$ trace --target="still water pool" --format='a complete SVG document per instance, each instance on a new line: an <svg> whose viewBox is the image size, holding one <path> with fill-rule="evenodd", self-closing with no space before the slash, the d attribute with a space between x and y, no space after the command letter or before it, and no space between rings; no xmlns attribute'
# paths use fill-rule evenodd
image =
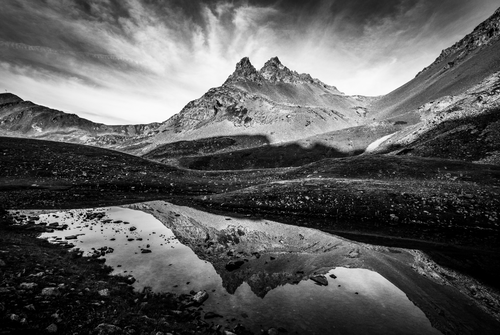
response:
<svg viewBox="0 0 500 335"><path fill-rule="evenodd" d="M163 202L153 202L124 207L117 207L68 210L39 214L38 224L68 225L67 229L43 234L42 237L54 243L71 242L88 256L103 249L107 265L114 268L113 274L132 275L136 280L135 289L149 287L158 292L187 293L206 289L210 297L203 305L204 312L213 312L222 316L210 321L227 326L241 324L255 332L272 327L285 329L292 334L441 334L431 324L423 312L407 298L406 294L378 273L362 266L372 250L361 245L317 230L286 225L271 221L220 216ZM235 259L244 261L238 269L227 268L227 263ZM328 285L319 285L310 278L321 275Z"/></svg>

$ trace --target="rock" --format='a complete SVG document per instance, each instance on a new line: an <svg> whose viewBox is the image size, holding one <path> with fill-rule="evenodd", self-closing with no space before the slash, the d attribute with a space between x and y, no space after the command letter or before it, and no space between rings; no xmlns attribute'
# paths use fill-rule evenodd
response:
<svg viewBox="0 0 500 335"><path fill-rule="evenodd" d="M269 330L268 328L267 334L270 335L278 335L279 333L279 331L275 328L270 328Z"/></svg>
<svg viewBox="0 0 500 335"><path fill-rule="evenodd" d="M131 226L129 229L129 231L134 231L138 229L134 226Z"/></svg>
<svg viewBox="0 0 500 335"><path fill-rule="evenodd" d="M78 235L68 235L70 236L66 236L65 239L66 240L73 240L78 238Z"/></svg>
<svg viewBox="0 0 500 335"><path fill-rule="evenodd" d="M135 283L136 279L132 276L130 275L126 277L125 281L127 284L131 284Z"/></svg>
<svg viewBox="0 0 500 335"><path fill-rule="evenodd" d="M391 213L390 215L390 219L393 221L397 221L395 222L399 221L399 217L396 215Z"/></svg>
<svg viewBox="0 0 500 335"><path fill-rule="evenodd" d="M233 271L241 267L244 263L244 261L240 259L235 259L237 260L232 260L227 263L225 267L227 271Z"/></svg>
<svg viewBox="0 0 500 335"><path fill-rule="evenodd" d="M20 319L19 315L15 314L11 314L9 317L10 320L15 322L19 322L20 320Z"/></svg>
<svg viewBox="0 0 500 335"><path fill-rule="evenodd" d="M204 317L205 319L222 318L223 316L213 312L207 312Z"/></svg>
<svg viewBox="0 0 500 335"><path fill-rule="evenodd" d="M260 255L261 256L259 252L252 252L252 255L258 259L259 257L260 259Z"/></svg>
<svg viewBox="0 0 500 335"><path fill-rule="evenodd" d="M192 298L192 300L198 304L202 304L209 298L209 294L205 291L204 290L196 293Z"/></svg>
<svg viewBox="0 0 500 335"><path fill-rule="evenodd" d="M25 309L30 311L34 311L36 310L34 305L33 304L29 304L31 305L28 305L24 307Z"/></svg>
<svg viewBox="0 0 500 335"><path fill-rule="evenodd" d="M330 278L335 279L338 277L334 274L330 274L330 276L329 274Z"/></svg>
<svg viewBox="0 0 500 335"><path fill-rule="evenodd" d="M53 287L47 287L42 290L41 294L45 296L55 296L59 295L59 292L57 288Z"/></svg>
<svg viewBox="0 0 500 335"><path fill-rule="evenodd" d="M2 260L0 258L0 267L5 267L6 265L6 263Z"/></svg>
<svg viewBox="0 0 500 335"><path fill-rule="evenodd" d="M224 331L224 335L235 335L237 334L230 331L226 330Z"/></svg>
<svg viewBox="0 0 500 335"><path fill-rule="evenodd" d="M98 293L100 296L107 297L109 296L109 289L106 288L106 289L99 290Z"/></svg>
<svg viewBox="0 0 500 335"><path fill-rule="evenodd" d="M348 257L353 258L358 258L360 255L361 254L357 251L354 250L352 251L348 254Z"/></svg>
<svg viewBox="0 0 500 335"><path fill-rule="evenodd" d="M24 282L19 285L20 290L21 289L26 289L31 290L37 287L38 285L38 284L30 282L31 283L28 283Z"/></svg>
<svg viewBox="0 0 500 335"><path fill-rule="evenodd" d="M141 249L141 253L150 253L153 252L149 249Z"/></svg>
<svg viewBox="0 0 500 335"><path fill-rule="evenodd" d="M317 275L309 278L317 284L322 286L326 286L328 285L328 281L326 277L322 275Z"/></svg>
<svg viewBox="0 0 500 335"><path fill-rule="evenodd" d="M104 323L100 323L94 330L97 335L119 334L123 333L122 332L122 330L120 327L113 325Z"/></svg>
<svg viewBox="0 0 500 335"><path fill-rule="evenodd" d="M55 333L59 330L58 329L57 325L53 324L50 324L46 329L47 332L50 333Z"/></svg>

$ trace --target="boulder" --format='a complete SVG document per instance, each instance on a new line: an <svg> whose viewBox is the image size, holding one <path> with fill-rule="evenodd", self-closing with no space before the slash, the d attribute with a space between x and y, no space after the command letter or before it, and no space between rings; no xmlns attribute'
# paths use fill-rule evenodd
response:
<svg viewBox="0 0 500 335"><path fill-rule="evenodd" d="M309 278L317 284L321 286L326 286L328 285L328 281L327 278L323 275L317 275Z"/></svg>
<svg viewBox="0 0 500 335"><path fill-rule="evenodd" d="M227 271L233 271L239 268L245 263L244 261L240 259L235 259L237 260L232 260L227 263L225 267Z"/></svg>
<svg viewBox="0 0 500 335"><path fill-rule="evenodd" d="M204 317L205 319L222 318L223 316L214 312L207 312Z"/></svg>
<svg viewBox="0 0 500 335"><path fill-rule="evenodd" d="M130 275L126 277L125 281L126 283L131 285L131 284L135 283L136 279L131 275Z"/></svg>
<svg viewBox="0 0 500 335"><path fill-rule="evenodd" d="M97 335L105 335L116 334L120 334L122 333L122 329L120 327L113 325L104 323L100 323L94 330Z"/></svg>
<svg viewBox="0 0 500 335"><path fill-rule="evenodd" d="M207 292L203 290L196 293L192 298L193 301L200 305L204 303L209 297L208 293Z"/></svg>

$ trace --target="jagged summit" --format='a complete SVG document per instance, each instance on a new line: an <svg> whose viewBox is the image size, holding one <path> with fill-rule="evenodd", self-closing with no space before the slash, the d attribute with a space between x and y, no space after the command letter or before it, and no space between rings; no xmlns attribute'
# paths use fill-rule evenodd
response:
<svg viewBox="0 0 500 335"><path fill-rule="evenodd" d="M281 63L278 57L273 57L265 63L259 72L265 79L273 83L280 82L290 83L294 83L299 81L300 77L298 73L289 69Z"/></svg>
<svg viewBox="0 0 500 335"><path fill-rule="evenodd" d="M261 82L263 79L261 75L255 68L251 63L248 57L243 57L236 65L235 71L230 75L223 85L227 85L235 82L248 81L257 82Z"/></svg>
<svg viewBox="0 0 500 335"><path fill-rule="evenodd" d="M269 59L259 71L252 65L248 57L243 57L236 65L235 71L232 73L224 83L223 86L230 86L252 82L256 83L260 86L264 84L276 84L280 83L293 84L308 84L321 87L328 90L332 93L339 94L344 94L335 87L326 84L317 79L313 78L308 74L304 73L300 74L290 69L282 64L278 57L273 57Z"/></svg>

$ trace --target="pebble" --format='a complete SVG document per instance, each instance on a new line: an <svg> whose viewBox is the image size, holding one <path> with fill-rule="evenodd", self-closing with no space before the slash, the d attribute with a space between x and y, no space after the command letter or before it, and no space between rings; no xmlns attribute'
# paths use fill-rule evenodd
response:
<svg viewBox="0 0 500 335"><path fill-rule="evenodd" d="M98 293L100 296L107 297L109 296L109 289L101 289L103 290L99 290Z"/></svg>
<svg viewBox="0 0 500 335"><path fill-rule="evenodd" d="M20 290L21 289L26 289L30 290L35 288L39 285L38 284L31 282L29 283L25 282L24 282L19 285Z"/></svg>
<svg viewBox="0 0 500 335"><path fill-rule="evenodd" d="M53 324L50 324L46 329L47 332L50 333L55 333L59 330L58 329L57 325Z"/></svg>
<svg viewBox="0 0 500 335"><path fill-rule="evenodd" d="M41 294L45 296L54 296L59 294L59 293L55 287L47 287L42 290Z"/></svg>

